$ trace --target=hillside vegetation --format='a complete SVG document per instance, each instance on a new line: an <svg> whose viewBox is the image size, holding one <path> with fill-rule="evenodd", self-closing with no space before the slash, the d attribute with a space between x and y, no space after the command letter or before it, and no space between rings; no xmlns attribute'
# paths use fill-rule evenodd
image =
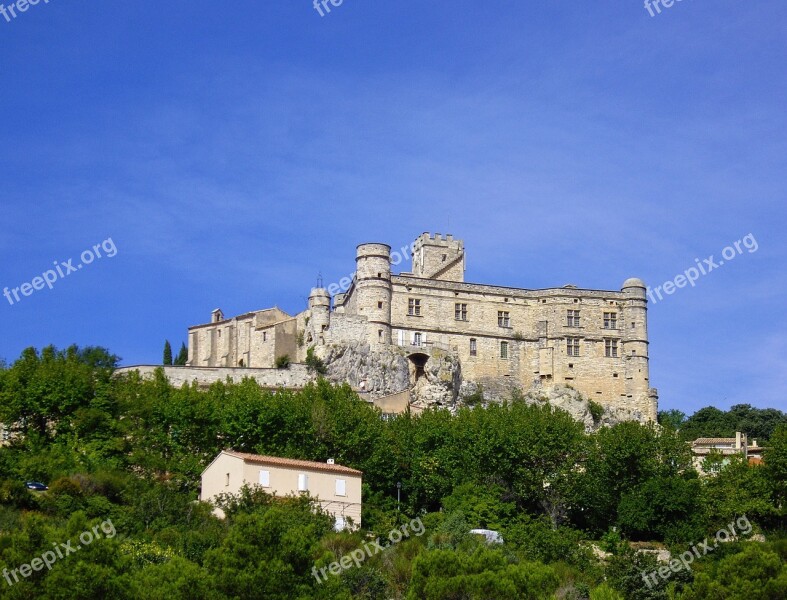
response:
<svg viewBox="0 0 787 600"><path fill-rule="evenodd" d="M440 410L386 420L345 386L333 386L322 380L297 392L263 390L254 382L174 389L161 374L151 382L132 376L112 377L118 358L99 348L26 350L13 365L0 367L0 421L14 425L9 445L0 449L0 567L10 571L93 528L110 522L116 536L98 528L97 540L16 582L4 576L0 583L0 598L334 599L653 598L771 600L787 597L785 502L787 498L787 425L777 423L769 430L765 465L756 468L734 459L714 478L700 479L692 468L684 428L694 435L729 434L732 421L708 431L679 419L679 434L665 417L662 428L627 422L588 435L566 412L513 399L501 405L461 409L455 416ZM314 509L308 497L275 499L253 488L228 501L225 521L212 516L210 506L197 502L201 471L223 449L322 461L329 459L364 471L363 530L334 533L331 518ZM635 552L635 547L668 548L676 556L742 519L751 524L750 534L765 534L766 541L730 540L650 586L642 576L661 567L653 553ZM418 518L424 530L319 583L313 572ZM500 531L505 543L490 545L468 532L475 527ZM46 482L48 492L28 491L25 481ZM397 510L397 483L401 483L401 504Z"/></svg>

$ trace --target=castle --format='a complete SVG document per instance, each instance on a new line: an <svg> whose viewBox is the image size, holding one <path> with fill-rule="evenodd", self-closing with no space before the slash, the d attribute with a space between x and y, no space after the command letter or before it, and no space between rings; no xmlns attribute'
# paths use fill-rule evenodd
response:
<svg viewBox="0 0 787 600"><path fill-rule="evenodd" d="M424 233L412 245L412 272L392 273L391 246L381 243L363 243L356 248L356 273L346 292L332 295L323 286L311 290L307 309L294 317L275 307L226 319L220 309L213 311L210 323L189 328L189 367L273 368L278 358L287 355L295 364L304 362L309 351L325 360L336 380L347 380L358 390L377 396L395 393L417 394L425 385L439 385L447 403L476 390L489 399L503 399L515 389L526 391L558 385L570 387L608 409L622 409L642 421L656 421L657 395L649 380L646 285L638 278L627 279L619 291L580 289L574 286L533 290L464 282L465 252L462 240Z"/></svg>

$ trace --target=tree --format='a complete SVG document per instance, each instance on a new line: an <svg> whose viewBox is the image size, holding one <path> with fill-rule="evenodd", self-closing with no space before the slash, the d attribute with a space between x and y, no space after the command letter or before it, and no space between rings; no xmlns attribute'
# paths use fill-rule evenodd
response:
<svg viewBox="0 0 787 600"><path fill-rule="evenodd" d="M180 350L177 356L174 361L174 364L178 366L185 366L188 360L188 351L185 343L182 343Z"/></svg>
<svg viewBox="0 0 787 600"><path fill-rule="evenodd" d="M703 508L702 503L697 501L701 496L701 482L697 479L685 479L681 477L657 477L648 480L623 496L618 507L619 523L624 533L633 539L648 540L656 538L673 542L689 542L700 537L704 532L701 513Z"/></svg>
<svg viewBox="0 0 787 600"><path fill-rule="evenodd" d="M24 435L32 431L47 440L61 427L68 424L78 409L87 407L97 399L97 393L110 383L111 368L95 368L84 362L84 357L75 345L63 351L59 351L52 346L48 346L39 354L35 348L26 348L19 359L0 377L0 421L9 424ZM104 356L100 362L110 365L114 357Z"/></svg>
<svg viewBox="0 0 787 600"><path fill-rule="evenodd" d="M163 366L170 366L173 364L172 349L169 340L166 340L163 352Z"/></svg>
<svg viewBox="0 0 787 600"><path fill-rule="evenodd" d="M772 486L774 495L777 505L781 505L783 509L787 508L787 425L781 425L776 430L770 440L768 448L764 451L764 457L765 465L764 469Z"/></svg>
<svg viewBox="0 0 787 600"><path fill-rule="evenodd" d="M669 425L676 430L680 429L686 418L686 414L679 410L675 409L670 409L672 410L659 411L658 416L658 423L663 426Z"/></svg>
<svg viewBox="0 0 787 600"><path fill-rule="evenodd" d="M742 551L708 563L706 569L696 575L693 583L684 590L680 597L683 600L704 600L710 598L722 598L730 600L774 600L787 598L787 563L775 552L769 549L765 544L749 542L742 544Z"/></svg>
<svg viewBox="0 0 787 600"><path fill-rule="evenodd" d="M749 440L767 441L779 424L787 424L787 414L775 409L759 409L747 404L734 405L727 413L711 406L698 411L690 417L682 424L680 433L684 440L690 441L702 437L733 437L737 431L747 434Z"/></svg>
<svg viewBox="0 0 787 600"><path fill-rule="evenodd" d="M412 582L407 596L407 600L448 600L456 598L464 598L470 600L480 600L488 598L514 598L531 599L552 597L559 584L559 578L554 568L535 562L518 562L501 549L478 546L471 555L462 551L442 550L427 550L418 555L413 564Z"/></svg>

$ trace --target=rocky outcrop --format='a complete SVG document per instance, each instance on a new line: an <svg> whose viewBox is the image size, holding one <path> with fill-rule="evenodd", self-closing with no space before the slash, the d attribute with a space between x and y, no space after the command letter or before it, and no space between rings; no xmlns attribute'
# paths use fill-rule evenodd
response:
<svg viewBox="0 0 787 600"><path fill-rule="evenodd" d="M367 342L354 342L347 345L332 345L316 348L315 352L324 362L328 370L327 378L337 383L347 383L356 390L364 390L374 398L401 392L410 389L410 381L408 360L402 353L396 352L394 348L386 347L382 351L372 350Z"/></svg>
<svg viewBox="0 0 787 600"><path fill-rule="evenodd" d="M584 425L586 432L594 431L603 426L609 426L625 421L636 420L643 421L643 416L639 411L610 407L604 407L597 403L592 402L575 389L564 385L556 385L547 387L535 386L524 392L514 384L501 383L497 378L488 381L474 382L462 382L460 394L460 404L487 404L516 398L529 404L547 404L565 411Z"/></svg>
<svg viewBox="0 0 787 600"><path fill-rule="evenodd" d="M460 361L452 353L435 348L418 349L417 354L428 357L420 373L414 362L407 357L414 349L397 346L384 346L372 348L368 343L360 341L345 345L333 345L318 347L314 350L327 366L329 380L339 383L346 382L355 389L367 392L370 398L375 399L406 391L410 391L410 405L423 409L439 407L454 409L464 405L488 404L517 398L530 404L548 403L567 412L576 420L582 423L587 431L594 431L600 427L630 420L643 420L643 415L637 411L603 406L590 401L575 389L561 384L547 387L535 385L529 390L523 391L516 380L505 378L483 378L478 381L463 381Z"/></svg>
<svg viewBox="0 0 787 600"><path fill-rule="evenodd" d="M458 359L451 354L435 349L419 349L419 353L430 356L423 367L423 373L418 373L415 364L409 360L407 349L398 346L374 348L363 342L354 342L349 345L318 347L315 351L328 368L328 378L336 383L346 382L355 389L367 392L372 399L409 390L411 394L411 404L419 408L427 408L435 406L452 406L456 403L461 383L461 369Z"/></svg>
<svg viewBox="0 0 787 600"><path fill-rule="evenodd" d="M454 355L435 349L430 352L431 356L424 366L424 374L418 380L414 386L412 404L420 408L428 408L436 406L443 407L454 407L459 397L459 391L462 383L461 366L458 359Z"/></svg>

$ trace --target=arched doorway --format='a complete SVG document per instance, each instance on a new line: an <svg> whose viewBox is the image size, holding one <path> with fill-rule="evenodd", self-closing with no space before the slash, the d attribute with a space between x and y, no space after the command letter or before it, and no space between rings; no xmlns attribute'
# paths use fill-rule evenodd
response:
<svg viewBox="0 0 787 600"><path fill-rule="evenodd" d="M422 378L425 377L425 365L429 359L429 355L422 353L415 353L408 356L409 361L410 381L413 386Z"/></svg>

